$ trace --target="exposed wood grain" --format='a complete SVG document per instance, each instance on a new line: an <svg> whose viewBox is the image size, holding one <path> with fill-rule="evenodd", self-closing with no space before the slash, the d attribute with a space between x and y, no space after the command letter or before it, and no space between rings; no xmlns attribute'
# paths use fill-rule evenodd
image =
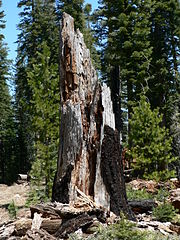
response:
<svg viewBox="0 0 180 240"><path fill-rule="evenodd" d="M53 200L59 202L73 204L77 200L79 192L84 193L90 199L98 205L119 214L121 210L127 213L128 217L132 218L132 213L127 204L121 160L120 140L117 138L117 134L115 130L115 118L112 105L110 88L103 84L101 85L97 77L96 71L93 66L90 56L90 52L85 45L82 33L78 30L74 31L74 21L72 17L65 13L62 18L60 51L61 55L60 60L60 79L61 101L61 123L59 156L58 167L53 189ZM110 128L112 132L111 141L112 146L115 145L117 150L115 159L111 150L111 159L113 159L114 168L110 169L110 164L103 160L105 155L102 155L102 144L104 140L105 126ZM103 175L102 166L102 161L104 161L104 165L112 177L114 172L119 184L114 185L114 192L108 190L115 182L106 181ZM116 202L119 196L118 207L111 203ZM113 194L117 192L117 197Z"/></svg>

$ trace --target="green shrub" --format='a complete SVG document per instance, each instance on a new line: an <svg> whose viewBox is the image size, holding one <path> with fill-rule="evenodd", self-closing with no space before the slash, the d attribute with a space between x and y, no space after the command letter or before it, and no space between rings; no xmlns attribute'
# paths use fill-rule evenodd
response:
<svg viewBox="0 0 180 240"><path fill-rule="evenodd" d="M134 190L131 186L127 186L126 189L127 199L130 200L140 200L149 199L153 199L160 202L165 203L166 200L170 194L169 191L163 188L158 189L158 192L154 193L151 193L147 192L145 188L144 188L140 190Z"/></svg>
<svg viewBox="0 0 180 240"><path fill-rule="evenodd" d="M165 236L159 232L158 231L154 232L148 231L143 231L136 228L136 224L129 221L122 217L122 218L118 223L110 225L111 226L104 227L100 225L99 228L96 233L87 237L79 236L79 234L78 233L74 233L70 234L68 239L71 240L121 240L179 240L179 237L174 235L172 237L171 235Z"/></svg>
<svg viewBox="0 0 180 240"><path fill-rule="evenodd" d="M178 225L180 225L180 214L176 214L172 221L174 223Z"/></svg>
<svg viewBox="0 0 180 240"><path fill-rule="evenodd" d="M154 199L160 202L166 203L165 202L166 200L170 195L169 191L163 188L160 188L157 193L154 197Z"/></svg>
<svg viewBox="0 0 180 240"><path fill-rule="evenodd" d="M106 228L104 227L100 227L98 232L92 237L91 237L87 239L94 240L105 240L103 239L110 240L115 240L113 239L122 240L146 240L146 238L145 234L139 231L134 227L137 226L133 223L127 220L123 217L122 218L118 223L114 224L111 225Z"/></svg>
<svg viewBox="0 0 180 240"><path fill-rule="evenodd" d="M11 218L16 218L17 216L17 214L18 208L15 204L13 199L12 201L8 206L8 211Z"/></svg>
<svg viewBox="0 0 180 240"><path fill-rule="evenodd" d="M145 189L138 190L134 190L132 187L128 186L126 189L127 197L128 200L138 200L149 199L153 199L153 195L152 193L148 193Z"/></svg>
<svg viewBox="0 0 180 240"><path fill-rule="evenodd" d="M169 221L173 221L172 220L175 216L176 215L176 211L173 206L169 203L164 203L153 209L153 216L154 216L156 220L163 222Z"/></svg>
<svg viewBox="0 0 180 240"><path fill-rule="evenodd" d="M148 174L146 177L144 174L144 178L148 180L155 180L157 182L162 181L164 182L170 179L171 178L177 177L176 176L176 172L175 170L171 170L165 169L167 170L159 171L154 171L152 174Z"/></svg>
<svg viewBox="0 0 180 240"><path fill-rule="evenodd" d="M171 235L165 236L164 234L160 234L162 233L156 231L156 232L145 231L146 239L147 240L179 240L179 237L175 235Z"/></svg>

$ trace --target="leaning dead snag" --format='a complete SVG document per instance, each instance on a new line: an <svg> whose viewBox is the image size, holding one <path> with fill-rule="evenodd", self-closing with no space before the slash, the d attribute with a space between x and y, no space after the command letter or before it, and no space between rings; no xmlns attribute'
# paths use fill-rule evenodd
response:
<svg viewBox="0 0 180 240"><path fill-rule="evenodd" d="M64 12L62 22L60 52L61 52L60 69L61 110L60 143L59 156L57 173L54 184L53 193L53 200L65 203L74 203L77 199L77 189L78 189L93 200L97 204L111 210L118 215L122 209L129 217L133 217L127 203L124 180L123 179L120 145L118 135L115 129L115 119L112 104L110 90L106 85L101 85L98 80L96 72L92 64L89 51L86 47L83 38L83 36L79 30L74 31L74 19ZM109 148L108 141L116 152ZM108 135L107 129L110 129L110 135ZM107 142L107 134L109 139Z"/></svg>

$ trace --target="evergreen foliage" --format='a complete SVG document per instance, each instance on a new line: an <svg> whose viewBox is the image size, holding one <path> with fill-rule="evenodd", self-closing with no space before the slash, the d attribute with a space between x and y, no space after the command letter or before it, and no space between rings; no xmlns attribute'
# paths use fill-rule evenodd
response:
<svg viewBox="0 0 180 240"><path fill-rule="evenodd" d="M101 46L103 46L102 51L102 64L103 78L108 81L112 91L113 106L116 118L116 128L121 132L124 130L122 125L123 117L121 112L124 108L128 109L128 118L130 118L130 114L132 110L132 102L139 100L140 95L148 85L147 83L150 77L149 67L151 59L152 49L149 38L150 30L150 17L151 1L127 1L123 0L119 1L100 0L100 9L96 12L97 24L97 30Z"/></svg>
<svg viewBox="0 0 180 240"><path fill-rule="evenodd" d="M179 42L179 19L180 14L179 1L176 0L156 1L149 0L145 1L129 1L123 0L119 1L99 0L100 7L95 13L97 35L99 39L99 46L101 47L102 79L107 81L111 87L113 104L116 120L116 127L123 135L124 142L127 134L126 127L127 119L130 119L134 102L138 101L142 93L146 93L154 110L158 106L163 116L162 126L163 125L169 128L171 124L170 116L172 112L169 108L169 103L173 95L179 91L179 72L178 68ZM130 133L130 126L128 130Z"/></svg>
<svg viewBox="0 0 180 240"><path fill-rule="evenodd" d="M153 199L153 197L152 193L147 192L146 189L142 188L144 189L138 190L134 190L132 187L128 186L126 187L127 199L130 200L140 200L149 199Z"/></svg>
<svg viewBox="0 0 180 240"><path fill-rule="evenodd" d="M14 200L12 200L10 204L8 206L8 211L11 218L16 218L17 216L18 207L16 206Z"/></svg>
<svg viewBox="0 0 180 240"><path fill-rule="evenodd" d="M140 177L144 177L159 180L164 180L172 176L172 172L167 170L168 164L177 159L172 156L172 148L171 146L172 142L172 138L168 136L168 131L165 127L161 127L162 118L162 114L159 114L159 109L151 110L150 103L146 101L146 97L142 95L140 101L137 106L133 107L133 113L130 120L130 124L131 130L129 136L132 145L130 148L130 154L135 163L133 164L135 173L137 175Z"/></svg>
<svg viewBox="0 0 180 240"><path fill-rule="evenodd" d="M174 169L174 163L180 167L180 135L179 118L180 110L179 101L180 83L179 72L180 4L178 0L156 0L136 1L118 0L113 1L107 0L99 0L99 8L92 14L91 4L85 4L85 0L19 0L18 6L21 10L20 17L16 66L15 85L16 83L15 104L16 115L15 115L7 83L9 63L7 59L7 47L4 42L4 37L1 30L5 27L4 12L0 10L0 163L1 167L0 181L11 183L18 172L25 173L31 169L31 174L34 184L39 187L35 194L35 199L41 199L43 191L50 198L53 178L56 166L59 136L59 92L58 88L59 82L58 64L59 40L59 21L64 11L74 17L75 27L84 34L85 42L91 53L96 68L100 70L98 51L101 53L101 74L102 81L106 81L111 88L116 127L125 142L127 136L131 158L135 161L134 170L135 176L164 180L172 176L173 172L167 170L172 161L170 169ZM46 186L45 191L41 186L44 181ZM179 156L177 162L174 156ZM147 103L145 94L149 100ZM2 4L0 0L0 9Z"/></svg>
<svg viewBox="0 0 180 240"><path fill-rule="evenodd" d="M152 108L159 107L161 113L163 113L163 125L169 128L171 124L169 110L170 112L169 105L170 101L174 95L179 91L180 81L178 70L179 41L180 35L179 20L180 22L180 4L178 0L161 0L159 1L154 1L153 8L151 15L151 21L152 23L151 28L150 39L150 43L153 48L151 65L150 68L151 76L153 76L149 82L149 88L148 97L151 103Z"/></svg>
<svg viewBox="0 0 180 240"><path fill-rule="evenodd" d="M46 190L46 195L50 197L51 193L54 176L56 170L57 154L58 147L59 113L59 81L57 75L58 69L58 65L50 63L50 48L48 48L46 42L42 42L42 53L38 52L38 63L33 65L33 70L28 72L28 83L31 88L32 92L31 107L31 111L33 112L32 123L35 134L35 140L34 144L35 152L35 160L32 164L32 168L31 172L32 180L34 179L36 185L41 186L43 182L45 182Z"/></svg>
<svg viewBox="0 0 180 240"><path fill-rule="evenodd" d="M144 240L146 239L146 235L145 233L143 234L134 227L137 226L133 223L125 219L125 217L121 215L121 219L115 224L113 224L109 226L106 228L100 227L99 231L97 232L95 237L94 239L102 240L105 239L114 240L112 239L124 240L122 239L131 240Z"/></svg>
<svg viewBox="0 0 180 240"><path fill-rule="evenodd" d="M173 220L172 219L176 216L176 211L174 207L169 203L164 203L153 209L153 215L157 221L165 222L169 222Z"/></svg>
<svg viewBox="0 0 180 240"><path fill-rule="evenodd" d="M21 172L27 172L30 168L31 164L39 158L39 150L43 154L42 158L46 155L49 150L48 158L52 155L57 155L58 149L50 148L46 149L44 145L45 138L44 134L46 134L48 130L42 130L42 128L47 126L51 120L53 126L59 124L59 118L52 121L52 116L42 111L47 111L47 101L49 109L55 109L54 103L57 99L57 96L54 92L54 84L57 86L59 82L57 66L58 60L58 45L59 45L57 17L55 7L55 1L51 0L26 0L28 1L20 0L17 6L23 10L20 14L21 20L18 27L20 31L18 38L18 52L16 64L16 99L18 127L18 133L19 145L21 146L19 155L21 164ZM53 136L47 136L47 138L52 138L54 142L58 141L57 133ZM48 49L48 56L46 54L43 43L45 41ZM46 84L53 79L54 81L51 86ZM45 118L39 119L44 113ZM44 59L39 55L45 54ZM40 72L41 65L38 64L44 64ZM44 71L42 76L40 76L42 70ZM47 61L48 58L48 64L42 62ZM50 91L46 95L45 91ZM38 95L42 92L43 96ZM50 65L52 69L48 70ZM41 96L45 101L41 100ZM39 128L39 132L37 132L38 126ZM40 147L40 143L44 144ZM36 168L36 173L39 171ZM54 68L56 68L56 73L54 69ZM53 99L49 99L50 96ZM37 149L37 144L38 146L38 152ZM46 77L48 78L46 82Z"/></svg>
<svg viewBox="0 0 180 240"><path fill-rule="evenodd" d="M170 132L173 138L173 153L176 157L177 155L177 160L174 165L176 166L177 172L179 175L180 173L180 94L177 94L173 97L176 98L172 101L170 101L168 108L170 109L169 113L171 117L170 116L170 121L171 125L170 128Z"/></svg>
<svg viewBox="0 0 180 240"><path fill-rule="evenodd" d="M12 101L7 83L7 82L9 75L9 70L10 62L7 58L7 47L5 43L4 42L4 36L2 33L2 29L6 28L5 27L5 21L3 20L4 16L4 12L0 11L0 182L7 183L9 183L15 180L15 174L16 170L16 166L14 163L16 162L15 155L15 143L16 135L14 121L14 114L13 107L11 101ZM0 1L0 8L1 10L2 5L2 1Z"/></svg>
<svg viewBox="0 0 180 240"><path fill-rule="evenodd" d="M169 235L165 236L165 235L157 231L152 232L154 231L139 230L134 223L130 222L122 217L116 224L112 224L106 227L99 226L99 228L95 234L89 236L88 239L91 240L105 240L103 239L112 240L179 240L179 236L175 235ZM69 239L72 240L84 240L88 238L82 236L81 235L80 237L78 233L74 233L69 235Z"/></svg>
<svg viewBox="0 0 180 240"><path fill-rule="evenodd" d="M154 199L156 201L163 203L165 203L166 200L170 195L169 189L166 189L163 187L157 190L159 191L152 193L153 192L148 192L147 189L144 188L140 189L135 189L132 187L128 185L127 185L126 189L127 195L127 199L130 200L137 200L150 199Z"/></svg>

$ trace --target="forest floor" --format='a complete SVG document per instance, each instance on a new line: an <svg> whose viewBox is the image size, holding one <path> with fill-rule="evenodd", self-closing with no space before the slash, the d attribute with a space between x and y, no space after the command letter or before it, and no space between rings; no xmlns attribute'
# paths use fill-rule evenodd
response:
<svg viewBox="0 0 180 240"><path fill-rule="evenodd" d="M26 231L31 228L32 221L31 217L31 213L30 209L25 207L28 196L30 190L30 186L28 182L19 184L15 183L13 185L9 186L0 183L0 239L10 239L10 236L14 236L13 233L14 229L11 233L11 228L18 227L20 233L23 228L22 226L28 226ZM163 223L153 220L151 214L141 213L136 213L137 224L139 229L146 229L154 232L158 234L161 233L164 235L164 238L156 238L159 239L180 239L180 223L173 225L169 222ZM159 187L159 184L153 181L147 181L138 179L130 182L127 187L127 191L128 199L139 197L142 199L142 197L148 198L152 194L157 191L157 187ZM42 212L45 211L43 215L48 215L44 218L42 215L42 224L44 224L44 229L48 231L48 228L51 232L52 225L54 229L56 222L57 228L59 225L59 221L62 222L62 219L54 219L55 215L54 214L55 207L52 213L53 205L44 205L40 205ZM176 202L177 207L180 208L180 181L175 184L171 182L169 183L164 183L161 187L165 190L170 193L169 201ZM8 209L9 204L11 204L13 200L15 205L18 209L16 219L11 219ZM67 204L64 205L65 211L70 212L71 215L76 217L76 212L78 209L73 214L74 208L69 207L68 211L67 210ZM38 234L44 234L45 238L42 239L56 239L52 235L48 235L47 236L48 232L38 232ZM35 212L39 211L39 207L35 208ZM35 237L36 238L23 238L26 239L40 239ZM179 236L175 238L176 232ZM173 184L173 190L170 190L172 185ZM21 239L20 237L11 239ZM139 209L136 205L135 210ZM7 237L5 237L6 233L7 229ZM34 233L29 232L30 235ZM144 210L144 206L139 206L143 207ZM50 217L47 216L50 214Z"/></svg>
<svg viewBox="0 0 180 240"><path fill-rule="evenodd" d="M13 185L9 186L4 184L0 184L0 225L10 220L8 209L9 204L12 203L13 200L15 205L16 206L20 209L19 210L17 213L17 217L20 218L21 216L25 216L27 215L29 210L28 210L24 208L29 190L30 190L30 187L28 183L18 184L14 183Z"/></svg>

